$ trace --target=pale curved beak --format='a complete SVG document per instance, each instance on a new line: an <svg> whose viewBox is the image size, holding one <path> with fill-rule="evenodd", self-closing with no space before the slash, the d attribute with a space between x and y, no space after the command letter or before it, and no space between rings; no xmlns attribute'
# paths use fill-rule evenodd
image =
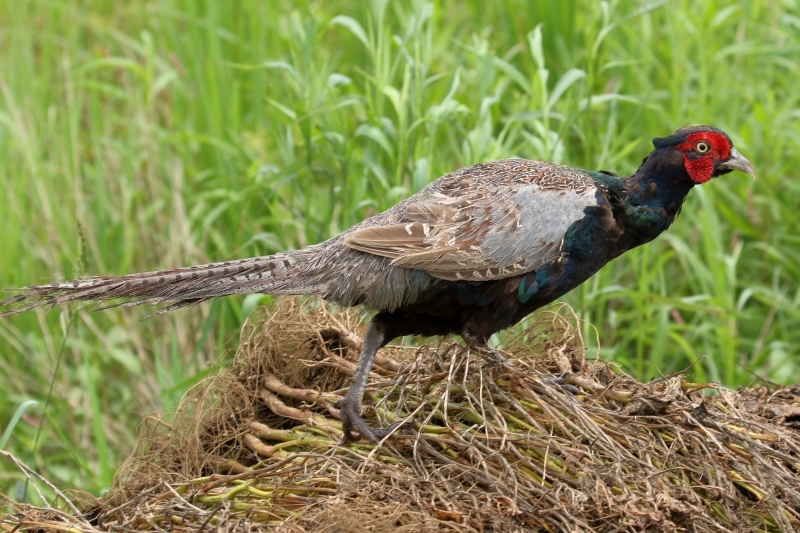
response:
<svg viewBox="0 0 800 533"><path fill-rule="evenodd" d="M755 180L755 172L751 163L736 150L736 148L731 148L729 159L719 164L719 167L729 170L737 170L745 173L749 175Z"/></svg>

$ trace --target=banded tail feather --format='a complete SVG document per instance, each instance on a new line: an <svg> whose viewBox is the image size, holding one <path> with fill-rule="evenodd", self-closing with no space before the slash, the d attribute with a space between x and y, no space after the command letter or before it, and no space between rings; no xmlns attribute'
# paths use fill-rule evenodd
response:
<svg viewBox="0 0 800 533"><path fill-rule="evenodd" d="M131 306L149 304L172 303L153 314L161 314L183 307L190 306L211 298L233 294L264 292L293 292L289 286L288 281L299 262L290 251L274 255L110 277L94 277L13 289L20 293L0 300L0 309L0 318L40 307L49 308L72 301L97 301L124 300L104 307Z"/></svg>

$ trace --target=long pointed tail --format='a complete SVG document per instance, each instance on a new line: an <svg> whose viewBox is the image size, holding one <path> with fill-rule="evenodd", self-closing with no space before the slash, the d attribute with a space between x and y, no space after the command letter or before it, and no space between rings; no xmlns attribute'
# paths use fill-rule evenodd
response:
<svg viewBox="0 0 800 533"><path fill-rule="evenodd" d="M108 306L171 303L154 314L160 314L219 296L242 293L315 293L314 288L298 286L296 274L304 261L297 252L287 252L274 255L150 272L132 274L115 277L94 277L71 281L13 289L20 293L0 301L0 318L38 307L50 307L76 300L106 301L120 299L125 300Z"/></svg>

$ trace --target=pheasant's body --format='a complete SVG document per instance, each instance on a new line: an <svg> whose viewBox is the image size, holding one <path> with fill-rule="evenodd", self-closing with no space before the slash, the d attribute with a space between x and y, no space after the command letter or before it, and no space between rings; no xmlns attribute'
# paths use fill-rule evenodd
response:
<svg viewBox="0 0 800 533"><path fill-rule="evenodd" d="M472 346L485 351L488 336L511 325L579 285L610 260L632 248L651 240L671 225L691 187L734 169L753 173L750 164L737 153L724 133L708 126L679 130L669 137L655 140L656 148L632 177L620 178L608 173L577 170L551 163L511 159L467 167L441 177L415 195L320 244L270 256L110 278L97 278L25 288L0 304L18 306L0 315L76 300L128 299L122 305L170 302L160 313L222 295L239 293L316 294L346 306L361 305L377 312L365 337L364 347L352 388L341 404L346 437L352 439L351 429L375 441L386 432L367 427L358 415L366 379L377 349L398 336L460 334Z"/></svg>

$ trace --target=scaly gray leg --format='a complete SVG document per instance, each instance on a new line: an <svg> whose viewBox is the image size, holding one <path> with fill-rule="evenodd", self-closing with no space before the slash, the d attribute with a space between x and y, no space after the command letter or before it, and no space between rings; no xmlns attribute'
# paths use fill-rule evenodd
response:
<svg viewBox="0 0 800 533"><path fill-rule="evenodd" d="M386 428L370 428L359 415L368 378L378 349L386 345L392 338L386 338L386 327L377 315L370 324L364 337L363 344L355 372L352 378L352 383L346 395L335 404L340 408L340 417L343 428L345 442L354 442L363 437L376 444L387 435L404 423L396 422Z"/></svg>
<svg viewBox="0 0 800 533"><path fill-rule="evenodd" d="M492 363L502 366L511 366L509 361L498 352L489 346L485 337L471 333L465 328L461 331L461 335L468 347L473 350Z"/></svg>
<svg viewBox="0 0 800 533"><path fill-rule="evenodd" d="M465 327L460 334L471 350L474 350L490 362L502 366L511 366L509 361L498 352L489 346L485 337L472 334ZM563 373L553 378L540 378L542 382L558 387L571 394L576 395L581 393L579 389L572 385L564 383L566 373Z"/></svg>

